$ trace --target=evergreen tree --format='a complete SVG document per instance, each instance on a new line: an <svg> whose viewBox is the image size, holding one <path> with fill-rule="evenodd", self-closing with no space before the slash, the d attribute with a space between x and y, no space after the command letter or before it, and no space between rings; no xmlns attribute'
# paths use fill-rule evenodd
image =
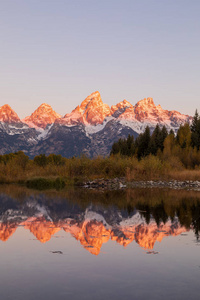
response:
<svg viewBox="0 0 200 300"><path fill-rule="evenodd" d="M129 134L127 138L128 139L121 139L121 138L116 142L112 145L112 149L111 150L110 155L115 155L119 153L120 154L124 156L133 156L135 151L134 138L134 137Z"/></svg>
<svg viewBox="0 0 200 300"><path fill-rule="evenodd" d="M196 108L195 114L192 121L191 127L191 131L194 132L195 132L197 128L197 124L200 118L198 112Z"/></svg>
<svg viewBox="0 0 200 300"><path fill-rule="evenodd" d="M129 156L133 156L134 154L134 137L129 134L127 140L126 139L127 147L127 155Z"/></svg>
<svg viewBox="0 0 200 300"><path fill-rule="evenodd" d="M119 153L120 151L119 144L119 140L118 142L114 142L111 149L110 155L115 155Z"/></svg>
<svg viewBox="0 0 200 300"><path fill-rule="evenodd" d="M161 131L159 125L157 124L152 134L150 141L149 150L151 154L156 155L157 152L160 147L160 137Z"/></svg>
<svg viewBox="0 0 200 300"><path fill-rule="evenodd" d="M128 154L127 144L126 139L122 139L121 141L121 145L120 154L124 156L127 156Z"/></svg>
<svg viewBox="0 0 200 300"><path fill-rule="evenodd" d="M158 151L159 150L163 151L164 147L164 141L168 135L168 133L166 128L164 125L161 130L158 124L157 124L153 132L151 137L149 149L151 154L156 155Z"/></svg>
<svg viewBox="0 0 200 300"><path fill-rule="evenodd" d="M164 148L164 142L166 138L168 135L168 134L167 130L165 126L163 126L160 134L160 141L159 139L160 143L159 148L162 152Z"/></svg>
<svg viewBox="0 0 200 300"><path fill-rule="evenodd" d="M191 132L192 130L191 139L191 143L193 148L196 147L198 151L200 147L200 118L198 113L196 109L191 126Z"/></svg>
<svg viewBox="0 0 200 300"><path fill-rule="evenodd" d="M148 126L145 129L144 133L139 135L137 139L137 154L138 158L140 158L146 156L150 153L150 147L149 149L150 143L150 138L151 140L150 134L150 130Z"/></svg>
<svg viewBox="0 0 200 300"><path fill-rule="evenodd" d="M169 133L169 135L173 135L175 138L175 134L172 128Z"/></svg>

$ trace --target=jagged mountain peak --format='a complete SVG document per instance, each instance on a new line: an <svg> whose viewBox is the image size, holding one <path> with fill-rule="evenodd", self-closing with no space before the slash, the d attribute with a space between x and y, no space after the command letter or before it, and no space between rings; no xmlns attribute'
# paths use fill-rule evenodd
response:
<svg viewBox="0 0 200 300"><path fill-rule="evenodd" d="M117 105L123 104L124 105L128 106L132 106L132 104L126 100L124 98L124 100L118 103Z"/></svg>
<svg viewBox="0 0 200 300"><path fill-rule="evenodd" d="M88 105L94 105L98 106L103 104L103 101L102 101L100 93L97 91L95 92L94 92L85 98L85 100L83 100L79 108L79 111L84 113Z"/></svg>
<svg viewBox="0 0 200 300"><path fill-rule="evenodd" d="M143 107L156 107L155 102L154 104L153 98L147 97L149 98L145 98L137 102L135 106L138 107L136 106Z"/></svg>
<svg viewBox="0 0 200 300"><path fill-rule="evenodd" d="M134 106L131 103L124 99L124 100L115 105L111 106L111 110L112 116L117 117L119 116L127 110L125 109L131 108Z"/></svg>
<svg viewBox="0 0 200 300"><path fill-rule="evenodd" d="M33 113L34 114L36 112L48 112L55 113L60 116L60 115L55 112L52 108L51 105L50 105L46 103L42 103Z"/></svg>
<svg viewBox="0 0 200 300"><path fill-rule="evenodd" d="M0 138L4 141L0 150L0 154L22 150L32 157L41 153L49 154L52 153L59 154L68 157L81 155L83 153L91 157L99 155L108 156L113 143L120 138L125 138L130 134L136 136L144 131L147 125L153 130L158 123L161 126L165 125L168 131L172 129L176 132L181 124L190 123L193 118L173 110L171 111L165 110L159 105L156 106L152 98L146 98L137 102L134 106L126 100L120 102L110 108L107 104L103 103L100 93L96 91L83 100L81 104L74 109L70 114L66 114L63 118L53 110L49 104L43 103L28 117L22 120L26 125L21 122L19 118L9 105L5 105L0 108ZM53 126L46 126L51 123ZM35 127L37 131L30 127Z"/></svg>
<svg viewBox="0 0 200 300"><path fill-rule="evenodd" d="M44 128L49 124L51 124L55 122L55 120L61 118L61 115L60 115L54 111L50 105L46 103L42 103L32 114L24 119L23 120L24 123L26 123L31 127L37 127Z"/></svg>
<svg viewBox="0 0 200 300"><path fill-rule="evenodd" d="M44 108L49 109L49 108L52 109L51 105L47 104L48 103L43 103L36 109L46 109Z"/></svg>
<svg viewBox="0 0 200 300"><path fill-rule="evenodd" d="M134 106L131 104L131 103L124 99L124 100L115 105L111 106L111 110L113 108L118 108L118 109L122 108L126 108Z"/></svg>
<svg viewBox="0 0 200 300"><path fill-rule="evenodd" d="M84 113L83 111L84 118L88 124L95 125L101 124L104 120L106 117L111 116L111 110L109 106L109 105L103 103L99 92L97 91L96 91L86 98L82 103L80 107L81 108L84 101L88 104L86 106L84 109Z"/></svg>
<svg viewBox="0 0 200 300"><path fill-rule="evenodd" d="M0 108L0 122L11 123L17 123L21 122L20 119L13 109L7 104L6 104L1 107Z"/></svg>
<svg viewBox="0 0 200 300"><path fill-rule="evenodd" d="M12 110L13 109L9 106L11 105L5 104L4 105L0 107L1 110L8 109L8 110Z"/></svg>
<svg viewBox="0 0 200 300"><path fill-rule="evenodd" d="M100 93L96 91L83 100L80 106L77 106L70 114L66 114L63 119L62 119L58 122L67 125L72 125L80 123L82 123L86 125L97 125L103 123L104 119L108 116L111 116L111 111L110 107L106 104L103 103Z"/></svg>
<svg viewBox="0 0 200 300"><path fill-rule="evenodd" d="M97 91L85 98L80 105L75 108L70 114L67 114L61 119L56 120L61 124L68 126L82 124L95 126L101 124L105 121L107 117L111 117L124 122L129 126L138 132L143 131L145 124L154 126L158 123L163 126L167 124L168 128L177 127L186 122L190 121L191 117L183 115L177 112L165 110L159 105L156 106L152 97L145 98L137 102L134 106L129 102L125 99L117 104L110 107L102 101L100 93Z"/></svg>

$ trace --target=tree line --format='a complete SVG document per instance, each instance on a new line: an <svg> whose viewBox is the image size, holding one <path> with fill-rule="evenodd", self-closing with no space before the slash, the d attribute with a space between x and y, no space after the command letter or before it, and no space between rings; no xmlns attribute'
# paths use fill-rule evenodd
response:
<svg viewBox="0 0 200 300"><path fill-rule="evenodd" d="M149 155L157 156L162 159L166 159L170 157L177 157L180 161L185 167L193 168L200 165L200 117L197 110L196 111L191 124L185 123L184 125L180 125L176 135L172 129L169 133L164 125L162 128L157 124L152 134L150 134L150 130L149 126L146 127L144 133L139 134L139 136L135 139L130 135L124 139L120 139L112 145L110 155L115 155L117 154L123 156L135 157L139 160Z"/></svg>
<svg viewBox="0 0 200 300"><path fill-rule="evenodd" d="M21 169L26 169L26 167L30 160L28 156L22 151L18 151L18 152L1 155L0 156L0 164L4 164L5 166L11 163L15 164L21 167L23 168ZM48 165L61 166L65 165L65 163L66 159L60 155L52 154L51 154L47 156L44 154L40 154L36 156L35 156L32 162L36 165L41 167L45 167Z"/></svg>

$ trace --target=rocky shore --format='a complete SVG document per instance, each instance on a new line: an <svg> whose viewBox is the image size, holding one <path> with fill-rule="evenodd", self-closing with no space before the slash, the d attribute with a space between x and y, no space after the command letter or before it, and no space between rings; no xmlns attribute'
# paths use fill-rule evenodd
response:
<svg viewBox="0 0 200 300"><path fill-rule="evenodd" d="M117 189L126 188L127 187L127 183L125 178L123 177L119 177L121 178L106 179L102 178L91 181L84 182L82 186L85 188L94 189L106 189L110 190L113 189Z"/></svg>
<svg viewBox="0 0 200 300"><path fill-rule="evenodd" d="M199 190L200 192L200 181L188 181L190 180L182 181L175 180L165 181L135 181L129 182L123 177L119 177L121 178L108 179L100 178L102 179L97 179L92 181L88 181L83 183L82 187L92 189L103 189L108 190L130 188L165 188L180 189L195 190Z"/></svg>
<svg viewBox="0 0 200 300"><path fill-rule="evenodd" d="M191 189L200 190L200 181L191 181L187 180L185 181L172 180L168 181L137 181L129 183L131 187L153 187L160 188L160 187L176 189Z"/></svg>

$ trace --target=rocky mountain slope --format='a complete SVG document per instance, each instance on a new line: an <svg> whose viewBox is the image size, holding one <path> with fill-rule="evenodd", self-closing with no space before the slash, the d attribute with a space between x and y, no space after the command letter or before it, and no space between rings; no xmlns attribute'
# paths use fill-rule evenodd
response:
<svg viewBox="0 0 200 300"><path fill-rule="evenodd" d="M31 157L41 153L51 154L52 153L60 154L66 157L81 155L83 153L91 157L98 155L108 155L110 151L112 144L120 138L125 138L130 134L136 136L143 131L147 125L153 130L157 123L161 126L165 125L168 130L172 129L176 132L180 125L186 122L191 122L192 117L180 113L176 111L170 111L162 109L160 105L156 106L152 98L142 99L134 105L125 100L117 104L110 107L103 103L99 92L94 92L70 113L65 114L63 118L52 109L50 105L44 103L37 108L31 115L21 120L9 105L3 105L0 109L0 154L22 150Z"/></svg>

